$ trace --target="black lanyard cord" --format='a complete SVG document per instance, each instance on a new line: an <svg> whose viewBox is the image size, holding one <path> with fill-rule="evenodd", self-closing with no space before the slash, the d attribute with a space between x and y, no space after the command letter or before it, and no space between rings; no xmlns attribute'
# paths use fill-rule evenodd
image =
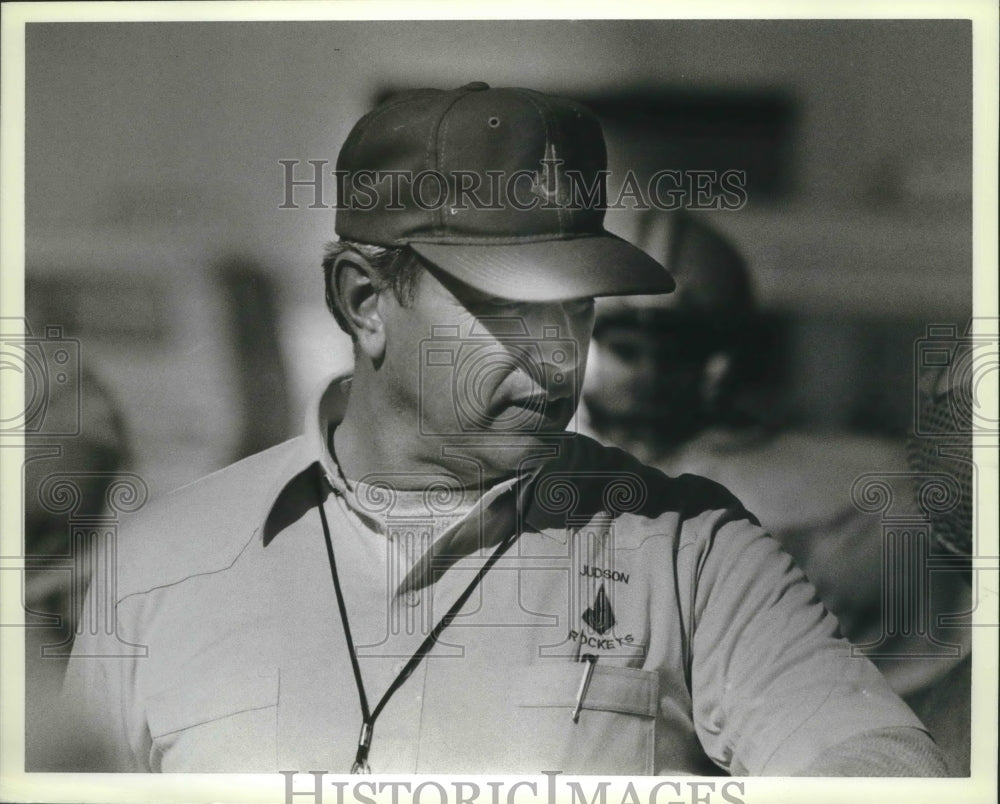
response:
<svg viewBox="0 0 1000 804"><path fill-rule="evenodd" d="M355 760L351 773L371 773L368 757L375 721L392 696L408 679L426 655L432 650L440 635L453 621L486 574L507 549L516 541L517 528L512 528L478 571L474 578L437 624L429 633L390 685L373 710L370 710L361 673L360 666L349 623L348 615L338 575L331 535L323 503L325 499L322 472L316 472L319 515L321 519L334 589L357 688L363 719ZM505 504L505 496L514 494L513 488L503 493L492 505Z"/></svg>
<svg viewBox="0 0 1000 804"><path fill-rule="evenodd" d="M370 744L371 730L367 725L372 721L357 654L349 625L347 612L337 570L330 531L324 507L324 494L322 473L318 470L315 475L317 487L318 507L322 523L328 558L332 579L360 702L363 719L363 723L356 760L351 772L368 772L367 763L367 748ZM366 747L362 756L362 746Z"/></svg>

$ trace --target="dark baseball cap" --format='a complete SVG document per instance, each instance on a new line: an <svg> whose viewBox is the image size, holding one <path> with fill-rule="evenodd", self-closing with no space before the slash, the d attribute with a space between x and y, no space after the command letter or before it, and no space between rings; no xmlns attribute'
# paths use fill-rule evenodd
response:
<svg viewBox="0 0 1000 804"><path fill-rule="evenodd" d="M454 90L419 89L398 94L365 115L353 128L338 155L338 207L335 232L343 239L390 247L407 246L441 270L465 284L494 296L527 301L548 301L590 296L662 293L672 291L675 283L666 269L640 249L603 229L606 200L606 149L598 119L575 101L520 88L492 88L479 81Z"/></svg>

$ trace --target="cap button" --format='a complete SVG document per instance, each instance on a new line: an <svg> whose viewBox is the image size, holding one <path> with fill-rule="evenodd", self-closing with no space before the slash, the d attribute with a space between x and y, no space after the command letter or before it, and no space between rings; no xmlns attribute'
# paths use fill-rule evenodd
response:
<svg viewBox="0 0 1000 804"><path fill-rule="evenodd" d="M469 91L480 91L487 90L490 88L488 84L484 82L480 81L475 81L466 84L459 89Z"/></svg>

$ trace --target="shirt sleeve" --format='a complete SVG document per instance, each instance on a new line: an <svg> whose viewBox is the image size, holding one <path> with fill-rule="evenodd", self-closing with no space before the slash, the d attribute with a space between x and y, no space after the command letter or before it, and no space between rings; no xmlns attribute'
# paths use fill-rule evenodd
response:
<svg viewBox="0 0 1000 804"><path fill-rule="evenodd" d="M935 744L927 734L921 730L912 728L891 728L869 732L826 750L798 775L805 776L871 776L894 777L906 776L939 777L948 775L947 768Z"/></svg>
<svg viewBox="0 0 1000 804"><path fill-rule="evenodd" d="M939 754L920 723L867 658L851 655L851 645L841 638L836 619L821 604L812 585L775 540L749 520L731 511L702 514L702 531L712 536L692 546L691 570L694 574L691 646L692 704L696 731L708 755L723 768L736 775L790 775L823 766L821 760L875 730L902 728L921 731L929 754ZM920 776L923 764L901 759L901 773ZM859 750L850 763L853 773L864 775L864 752ZM843 766L832 762L830 772Z"/></svg>
<svg viewBox="0 0 1000 804"><path fill-rule="evenodd" d="M66 714L67 736L62 764L68 770L84 772L148 772L149 744L145 722L138 718L133 702L135 696L134 683L136 662L144 659L145 647L127 642L121 617L123 605L119 604L114 617L95 617L94 621L109 627L98 629L88 629L77 636L68 665L62 691L63 710ZM99 596L92 587L88 592L86 606L92 607Z"/></svg>

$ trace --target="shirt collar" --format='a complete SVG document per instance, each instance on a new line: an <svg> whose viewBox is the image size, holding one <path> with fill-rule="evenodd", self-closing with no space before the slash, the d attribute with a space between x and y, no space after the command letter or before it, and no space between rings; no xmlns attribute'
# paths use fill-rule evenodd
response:
<svg viewBox="0 0 1000 804"><path fill-rule="evenodd" d="M285 527L296 520L307 510L315 505L320 492L315 483L317 472L326 477L330 485L336 488L344 483L338 467L328 449L329 434L342 420L345 414L352 380L351 375L338 374L328 378L313 397L306 410L303 435L297 442L297 448L289 466L266 497L261 527L263 542L265 546Z"/></svg>

